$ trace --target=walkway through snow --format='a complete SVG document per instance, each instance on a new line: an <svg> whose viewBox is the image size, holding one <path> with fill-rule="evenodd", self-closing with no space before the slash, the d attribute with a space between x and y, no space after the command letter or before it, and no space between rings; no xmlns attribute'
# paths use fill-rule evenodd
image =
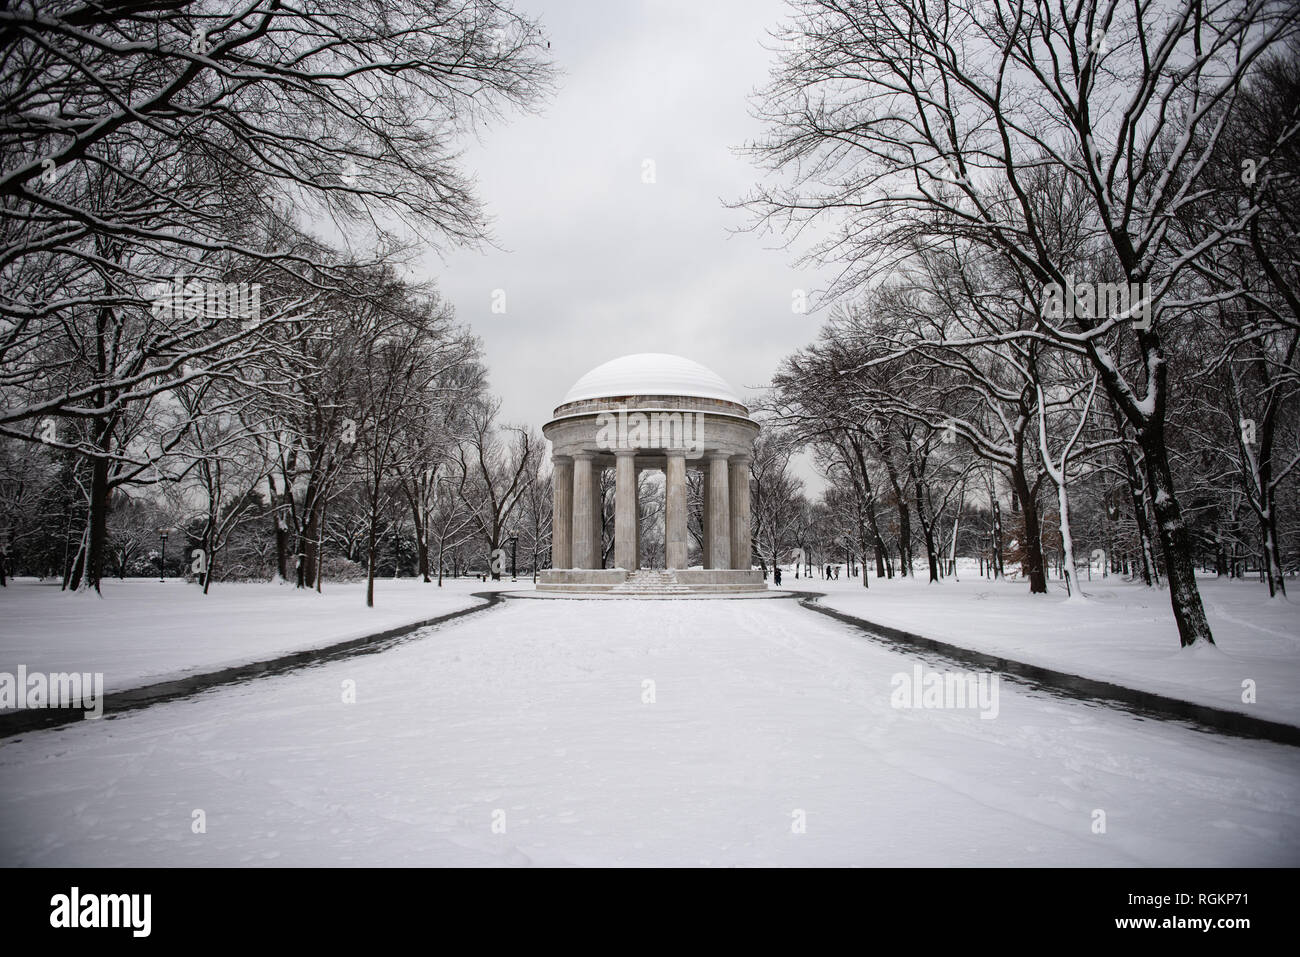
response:
<svg viewBox="0 0 1300 957"><path fill-rule="evenodd" d="M1297 865L1300 861L1300 750L1215 736L1001 684L998 718L984 721L976 711L901 710L890 707L891 677L917 663L787 602L589 602L522 601L390 651L213 692L115 719L39 733L0 744L0 865L429 864ZM208 830L194 835L191 816L201 808ZM1095 811L1105 811L1106 833L1093 834ZM347 681L355 682L356 704L341 699Z"/></svg>

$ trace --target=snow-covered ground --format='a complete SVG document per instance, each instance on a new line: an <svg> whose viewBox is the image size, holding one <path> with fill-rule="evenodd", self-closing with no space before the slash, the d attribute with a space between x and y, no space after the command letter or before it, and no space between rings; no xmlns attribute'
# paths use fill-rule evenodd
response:
<svg viewBox="0 0 1300 957"><path fill-rule="evenodd" d="M1118 576L1081 581L1085 601L1067 601L1062 583L1052 579L1048 595L1029 596L1027 583L983 580L973 570L961 572L961 581L928 582L923 568L918 579L871 580L866 590L858 579L795 578L783 571L783 588L826 592L825 605L872 621L965 647L1093 678L1300 725L1300 597L1269 599L1266 586L1256 582L1202 579L1199 584L1218 648L1181 650L1167 590L1131 583ZM1242 702L1244 680L1255 682L1255 704ZM1300 593L1300 582L1289 583Z"/></svg>
<svg viewBox="0 0 1300 957"><path fill-rule="evenodd" d="M0 865L1192 865L1300 865L1300 749L1210 734L1000 682L997 718L985 720L978 711L893 708L894 676L921 662L788 601L515 601L386 651L214 690L197 697L0 741ZM207 832L192 830L199 810ZM351 681L356 703L342 700Z"/></svg>
<svg viewBox="0 0 1300 957"><path fill-rule="evenodd" d="M0 590L0 672L14 673L20 664L32 672L101 672L108 692L190 673L208 671L356 638L479 604L471 592L512 587L531 587L531 583L489 582L445 579L443 588L411 579L376 581L375 608L365 607L365 583L326 583L320 594L282 585L246 583L213 584L209 594L181 580L106 580L102 595L61 593L58 583L19 578Z"/></svg>

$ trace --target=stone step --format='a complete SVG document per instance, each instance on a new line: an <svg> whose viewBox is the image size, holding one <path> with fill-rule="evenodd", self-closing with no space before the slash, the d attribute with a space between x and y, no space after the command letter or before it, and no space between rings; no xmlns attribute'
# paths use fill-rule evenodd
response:
<svg viewBox="0 0 1300 957"><path fill-rule="evenodd" d="M685 585L673 584L671 585L615 585L615 588L621 592L689 592L690 588Z"/></svg>
<svg viewBox="0 0 1300 957"><path fill-rule="evenodd" d="M685 585L617 585L616 587L619 592L689 592L690 589Z"/></svg>
<svg viewBox="0 0 1300 957"><path fill-rule="evenodd" d="M625 581L611 589L613 593L634 595L643 594L647 595L660 594L690 594L693 590L678 582L673 572L667 570L641 569L629 573Z"/></svg>
<svg viewBox="0 0 1300 957"><path fill-rule="evenodd" d="M687 594L692 593L692 589L680 586L666 588L615 588L610 591L622 594Z"/></svg>

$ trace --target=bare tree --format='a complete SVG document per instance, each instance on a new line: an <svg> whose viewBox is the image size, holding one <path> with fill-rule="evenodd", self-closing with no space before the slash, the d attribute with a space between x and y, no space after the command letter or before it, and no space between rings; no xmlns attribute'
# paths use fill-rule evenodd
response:
<svg viewBox="0 0 1300 957"><path fill-rule="evenodd" d="M543 447L542 438L522 427L497 424L499 401L487 400L475 403L469 411L468 434L463 437L458 450L458 495L467 508L473 524L489 555L499 549L507 536L507 526L532 482L537 479Z"/></svg>
<svg viewBox="0 0 1300 957"><path fill-rule="evenodd" d="M1025 272L1042 291L1025 305L1038 316L1032 334L1062 347L1083 349L1107 394L1131 425L1142 450L1182 645L1213 641L1196 584L1188 531L1177 497L1166 438L1169 379L1163 340L1188 313L1180 284L1190 257L1206 254L1210 244L1184 252L1169 239L1169 219L1196 201L1196 179L1223 130L1223 105L1232 101L1255 62L1300 29L1300 10L1283 0L1174 0L1128 8L1105 0L1086 0L1069 9L1046 2L982 5L956 0L893 0L851 7L834 0L800 0L797 17L784 35L788 47L759 108L772 133L754 152L775 169L793 172L792 185L764 189L750 199L765 221L781 226L829 217L839 225L812 253L846 264L838 288L859 288L918 250L958 234L999 253ZM1074 268L1083 258L1103 265L1099 280L1115 279L1138 292L1132 305L1099 314L1080 308L1058 319L1040 309L1048 288L1075 290ZM1081 204L1076 237L1055 233L1063 221L1051 200L1052 174ZM1137 364L1126 370L1115 361L1115 340L1135 338ZM1218 225L1224 237L1246 229L1244 216Z"/></svg>

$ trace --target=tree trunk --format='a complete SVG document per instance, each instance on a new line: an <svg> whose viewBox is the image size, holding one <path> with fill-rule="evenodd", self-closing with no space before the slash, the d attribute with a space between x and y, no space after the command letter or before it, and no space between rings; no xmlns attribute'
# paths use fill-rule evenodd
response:
<svg viewBox="0 0 1300 957"><path fill-rule="evenodd" d="M1120 450L1133 509L1140 556L1142 560L1142 574L1144 584L1151 588L1157 583L1155 577L1155 564L1150 545L1152 536L1145 507L1145 484L1142 480L1139 470L1127 446L1121 445ZM1123 421L1112 405L1112 411L1122 440L1124 436Z"/></svg>
<svg viewBox="0 0 1300 957"><path fill-rule="evenodd" d="M83 528L76 551L66 575L65 589L76 592L79 588L84 574L89 537L89 515Z"/></svg>
<svg viewBox="0 0 1300 957"><path fill-rule="evenodd" d="M319 549L318 541L322 531L322 511L316 488L310 484L304 499L305 520L298 540L297 587L310 590L315 584Z"/></svg>
<svg viewBox="0 0 1300 957"><path fill-rule="evenodd" d="M1023 468L1017 466L1010 469L1010 475L1021 509L1023 521L1023 531L1021 544L1024 557L1022 564L1023 571L1029 580L1031 594L1046 594L1047 588L1040 538L1040 528L1037 502L1029 487Z"/></svg>
<svg viewBox="0 0 1300 957"><path fill-rule="evenodd" d="M1276 597L1279 593L1285 595L1285 585L1278 545L1275 499L1272 487L1271 431L1262 436L1261 447L1256 464L1257 475L1249 478L1257 483L1253 495L1246 495L1256 515L1261 538L1262 560L1261 564L1269 590L1270 597Z"/></svg>
<svg viewBox="0 0 1300 957"><path fill-rule="evenodd" d="M367 607L374 607L374 586L376 566L376 517L372 507L369 521L368 534L367 569L367 582L366 603Z"/></svg>
<svg viewBox="0 0 1300 957"><path fill-rule="evenodd" d="M1222 578L1228 575L1227 560L1227 554L1224 546L1222 525L1220 520L1216 516L1215 531L1215 565L1216 577Z"/></svg>
<svg viewBox="0 0 1300 957"><path fill-rule="evenodd" d="M1075 581L1074 550L1068 510L1068 499L1067 484L1065 480L1065 462L1062 461L1062 481L1057 484L1058 498L1059 524L1062 541L1062 569L1068 596L1075 597Z"/></svg>
<svg viewBox="0 0 1300 957"><path fill-rule="evenodd" d="M107 516L109 500L109 461L101 455L93 460L88 522L88 541L84 574L85 586L99 591L103 574L107 541ZM111 424L97 420L95 424L96 439L95 446L101 452L107 452L112 428Z"/></svg>
<svg viewBox="0 0 1300 957"><path fill-rule="evenodd" d="M927 514L924 500L922 483L918 480L915 484L915 493L918 519L922 527L924 543L926 547L929 577L931 583L938 581L938 559L931 521Z"/></svg>
<svg viewBox="0 0 1300 957"><path fill-rule="evenodd" d="M431 580L429 557L429 547L427 531L421 515L418 503L412 502L412 508L413 524L416 537L417 549L417 559L418 563L417 574L428 584Z"/></svg>
<svg viewBox="0 0 1300 957"><path fill-rule="evenodd" d="M108 461L97 458L93 464L87 531L87 541L83 574L84 587L100 590L107 533Z"/></svg>
<svg viewBox="0 0 1300 957"><path fill-rule="evenodd" d="M899 532L898 548L900 561L899 577L906 577L912 573L910 510L907 503L907 498L899 484L896 471L887 453L882 456L894 495L898 514Z"/></svg>
<svg viewBox="0 0 1300 957"><path fill-rule="evenodd" d="M1162 433L1156 428L1138 431L1138 440L1142 449L1149 487L1153 490L1152 503L1162 550L1164 555L1173 613L1178 627L1181 645L1186 648L1202 640L1213 645L1213 639L1196 582L1189 534L1174 494L1174 487Z"/></svg>
<svg viewBox="0 0 1300 957"><path fill-rule="evenodd" d="M857 511L857 520L859 539L859 544L862 556L862 583L864 588L869 588L869 576L866 570L866 565L869 541L867 527L864 516L864 509L860 507Z"/></svg>
<svg viewBox="0 0 1300 957"><path fill-rule="evenodd" d="M949 574L957 579L956 552L960 526L962 505L965 495L965 480L963 482L954 516L952 535L950 541L948 561L949 567Z"/></svg>
<svg viewBox="0 0 1300 957"><path fill-rule="evenodd" d="M885 561L885 550L878 523L874 502L874 493L861 444L850 435L849 440L854 452L863 494L867 517L873 540L878 580L886 577ZM864 556L866 552L864 544Z"/></svg>
<svg viewBox="0 0 1300 957"><path fill-rule="evenodd" d="M274 477L268 473L267 481L276 555L276 566L278 579L283 582L289 581L288 568L288 508L292 501L292 494L287 484L283 497L276 489Z"/></svg>
<svg viewBox="0 0 1300 957"><path fill-rule="evenodd" d="M991 579L996 580L1004 577L1004 569L1002 547L1002 532L1000 504L996 497L991 497L991 511L992 515L990 564L991 568Z"/></svg>

